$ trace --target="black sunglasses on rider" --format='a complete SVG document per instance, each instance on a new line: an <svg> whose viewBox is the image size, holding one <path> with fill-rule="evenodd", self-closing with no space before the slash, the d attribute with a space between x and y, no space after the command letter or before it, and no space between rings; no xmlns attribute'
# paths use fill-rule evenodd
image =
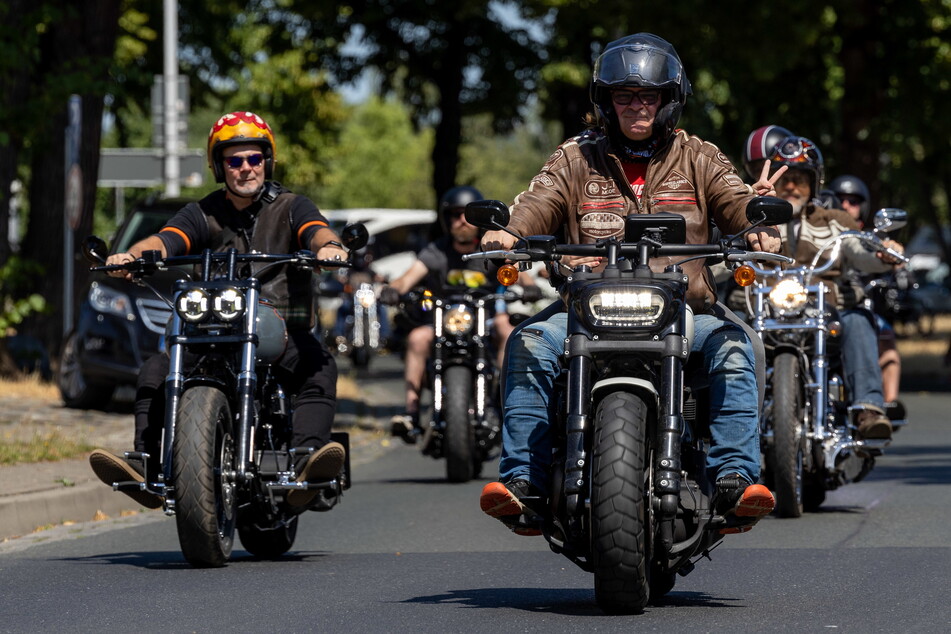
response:
<svg viewBox="0 0 951 634"><path fill-rule="evenodd" d="M660 90L644 90L639 92L635 92L623 90L611 91L611 97L613 102L618 105L630 105L636 97L644 107L656 105L660 101L661 95Z"/></svg>
<svg viewBox="0 0 951 634"><path fill-rule="evenodd" d="M262 164L264 159L263 154L258 153L245 156L233 156L225 158L224 161L231 169L239 169L246 160L250 167L256 167Z"/></svg>

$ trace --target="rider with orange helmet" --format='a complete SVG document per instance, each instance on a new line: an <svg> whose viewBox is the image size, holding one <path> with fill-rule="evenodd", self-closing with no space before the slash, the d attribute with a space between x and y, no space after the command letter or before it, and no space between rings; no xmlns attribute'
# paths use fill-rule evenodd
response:
<svg viewBox="0 0 951 634"><path fill-rule="evenodd" d="M159 250L163 257L199 253L207 248L220 252L235 247L239 252L290 253L304 248L315 252L320 260L346 260L347 253L314 203L303 195L294 194L272 179L277 149L273 133L263 118L251 112L237 111L221 116L210 129L207 148L209 166L222 188L182 208L158 232L133 245L127 252L112 255L106 260L109 265L129 262L148 250ZM314 303L310 270L301 271L284 265L262 279L261 297L268 299L286 320L289 338L279 371L286 374L282 383L294 392L293 447L318 447L314 453L302 456L296 470L300 481L328 479L338 474L346 456L344 446L329 440L335 412L337 369L332 355L313 335ZM163 385L168 369L167 355L154 355L144 364L139 374L135 407L135 451L158 455L165 407ZM133 480L145 482L143 466L133 459L127 460L98 449L89 458L95 472L105 483ZM288 494L288 503L295 506L313 506L319 491L300 489ZM129 493L142 505L153 508L161 507L161 499L144 490ZM117 270L115 276L129 276Z"/></svg>

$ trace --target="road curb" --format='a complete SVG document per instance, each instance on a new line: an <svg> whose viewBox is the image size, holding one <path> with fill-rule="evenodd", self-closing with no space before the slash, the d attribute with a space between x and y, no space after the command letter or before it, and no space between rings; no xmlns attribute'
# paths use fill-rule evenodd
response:
<svg viewBox="0 0 951 634"><path fill-rule="evenodd" d="M88 482L72 486L13 496L0 500L0 540L24 536L48 526L68 522L86 522L101 518L101 513L110 516L118 516L124 511L145 510L128 497L115 492L98 482Z"/></svg>

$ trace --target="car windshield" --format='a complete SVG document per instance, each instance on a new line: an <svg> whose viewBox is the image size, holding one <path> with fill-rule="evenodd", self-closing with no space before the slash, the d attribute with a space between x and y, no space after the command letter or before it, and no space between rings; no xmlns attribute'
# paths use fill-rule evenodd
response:
<svg viewBox="0 0 951 634"><path fill-rule="evenodd" d="M116 238L113 249L115 253L124 253L134 244L144 238L157 232L169 219L171 215L169 211L148 211L138 210L131 215L128 221Z"/></svg>

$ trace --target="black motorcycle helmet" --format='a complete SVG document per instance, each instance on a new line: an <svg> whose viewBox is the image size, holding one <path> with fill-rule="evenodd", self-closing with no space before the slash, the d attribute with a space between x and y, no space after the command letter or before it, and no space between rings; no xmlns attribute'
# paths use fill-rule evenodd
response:
<svg viewBox="0 0 951 634"><path fill-rule="evenodd" d="M671 135L680 118L687 96L693 93L681 61L673 46L664 39L649 33L638 33L610 42L595 63L589 96L594 107L598 123L615 145L628 143L627 139L621 132L610 94L612 89L648 87L662 89L662 106L658 109L653 126L654 138L666 139Z"/></svg>
<svg viewBox="0 0 951 634"><path fill-rule="evenodd" d="M852 175L843 175L837 177L830 182L829 187L840 198L844 195L854 196L862 199L860 206L860 219L865 225L869 225L870 203L870 191L866 184L859 177Z"/></svg>
<svg viewBox="0 0 951 634"><path fill-rule="evenodd" d="M438 208L438 215L443 235L449 235L451 224L449 217L450 212L459 209L464 209L466 205L472 202L484 199L480 191L471 186L457 186L447 191L440 200Z"/></svg>
<svg viewBox="0 0 951 634"><path fill-rule="evenodd" d="M811 189L811 194L814 198L818 196L824 182L824 161L821 152L815 144L807 138L798 136L789 136L777 145L769 155L770 167L770 173L774 173L778 168L784 165L788 166L789 170L801 170L807 172L812 176Z"/></svg>
<svg viewBox="0 0 951 634"><path fill-rule="evenodd" d="M744 146L742 160L746 172L751 179L755 181L759 179L763 164L768 158L778 144L788 137L794 136L792 132L778 125L768 125L758 128L750 133Z"/></svg>

